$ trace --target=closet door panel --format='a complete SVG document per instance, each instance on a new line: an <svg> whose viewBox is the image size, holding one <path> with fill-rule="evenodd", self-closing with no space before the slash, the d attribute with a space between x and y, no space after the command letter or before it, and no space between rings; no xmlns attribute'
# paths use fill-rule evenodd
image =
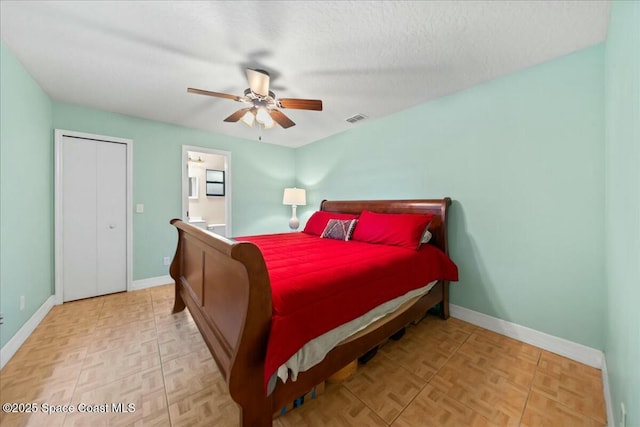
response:
<svg viewBox="0 0 640 427"><path fill-rule="evenodd" d="M97 294L97 248L96 244L97 234L96 218L97 212L96 178L97 148L95 143L88 143L84 140L70 137L63 137L63 166L62 181L64 190L62 214L63 234L63 281L64 285L63 300L68 301L89 297Z"/></svg>
<svg viewBox="0 0 640 427"><path fill-rule="evenodd" d="M126 291L126 261L127 257L126 248L127 227L126 218L126 194L127 172L126 145L117 143L97 142L97 149L98 159L96 171L97 217L97 282L98 294L103 294Z"/></svg>

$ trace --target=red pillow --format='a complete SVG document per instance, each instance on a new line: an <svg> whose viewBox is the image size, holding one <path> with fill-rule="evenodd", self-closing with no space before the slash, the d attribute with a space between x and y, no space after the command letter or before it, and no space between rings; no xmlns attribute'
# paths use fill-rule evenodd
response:
<svg viewBox="0 0 640 427"><path fill-rule="evenodd" d="M418 248L425 230L433 218L432 214L398 214L376 213L368 211L362 211L351 240L405 247L414 250Z"/></svg>
<svg viewBox="0 0 640 427"><path fill-rule="evenodd" d="M358 215L336 213L323 211L316 211L308 220L303 231L304 233L316 235L321 236L327 225L327 224L330 219L346 220L357 219Z"/></svg>

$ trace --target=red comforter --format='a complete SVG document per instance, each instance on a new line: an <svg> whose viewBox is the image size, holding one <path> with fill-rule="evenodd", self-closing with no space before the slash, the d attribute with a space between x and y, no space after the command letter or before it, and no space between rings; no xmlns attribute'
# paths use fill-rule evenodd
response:
<svg viewBox="0 0 640 427"><path fill-rule="evenodd" d="M448 256L434 246L426 244L416 251L400 247L321 238L303 233L285 233L269 235L242 237L235 240L249 241L257 245L263 254L270 276L273 304L273 314L265 364L265 387L272 374L308 341L342 324L359 317L380 304L439 279L453 281L458 279L457 267Z"/></svg>

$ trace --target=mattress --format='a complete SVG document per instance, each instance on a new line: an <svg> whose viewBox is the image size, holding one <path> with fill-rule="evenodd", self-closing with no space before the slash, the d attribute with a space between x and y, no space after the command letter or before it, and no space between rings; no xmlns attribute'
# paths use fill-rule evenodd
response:
<svg viewBox="0 0 640 427"><path fill-rule="evenodd" d="M301 348L284 364L278 368L277 375L284 383L290 378L295 381L299 372L306 371L322 361L328 352L338 345L348 340L359 332L365 329L370 325L388 314L398 310L405 302L414 301L431 290L436 285L437 281L433 281L426 286L410 291L403 295L376 307L365 314L325 333L311 340Z"/></svg>
<svg viewBox="0 0 640 427"><path fill-rule="evenodd" d="M434 246L426 244L418 250L386 245L328 239L302 233L285 233L278 234L244 237L235 240L249 241L257 245L263 254L271 284L273 310L265 361L265 387L274 373L308 342L332 330L365 314L384 303L419 288L435 280L457 280L457 268L447 255Z"/></svg>

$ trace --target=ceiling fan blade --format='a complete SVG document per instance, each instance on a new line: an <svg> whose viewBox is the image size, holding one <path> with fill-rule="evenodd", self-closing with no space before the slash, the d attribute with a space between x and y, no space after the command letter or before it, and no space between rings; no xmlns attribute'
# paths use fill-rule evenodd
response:
<svg viewBox="0 0 640 427"><path fill-rule="evenodd" d="M239 96L209 91L198 89L193 88L189 88L188 87L187 92L192 93L210 96L222 98L231 99L236 101L240 101L243 99Z"/></svg>
<svg viewBox="0 0 640 427"><path fill-rule="evenodd" d="M286 129L295 125L295 123L285 115L285 114L278 110L274 109L268 111L273 120L279 124L282 128Z"/></svg>
<svg viewBox="0 0 640 427"><path fill-rule="evenodd" d="M247 78L251 91L258 95L265 96L269 96L269 87L270 77L267 71L261 70L256 70L248 68L246 70Z"/></svg>
<svg viewBox="0 0 640 427"><path fill-rule="evenodd" d="M284 98L280 98L278 101L278 105L282 108L294 109L311 110L322 111L323 107L321 100L303 99Z"/></svg>
<svg viewBox="0 0 640 427"><path fill-rule="evenodd" d="M225 119L223 120L226 122L236 122L240 120L246 113L247 112L251 110L251 108L245 108L237 111L232 114Z"/></svg>

